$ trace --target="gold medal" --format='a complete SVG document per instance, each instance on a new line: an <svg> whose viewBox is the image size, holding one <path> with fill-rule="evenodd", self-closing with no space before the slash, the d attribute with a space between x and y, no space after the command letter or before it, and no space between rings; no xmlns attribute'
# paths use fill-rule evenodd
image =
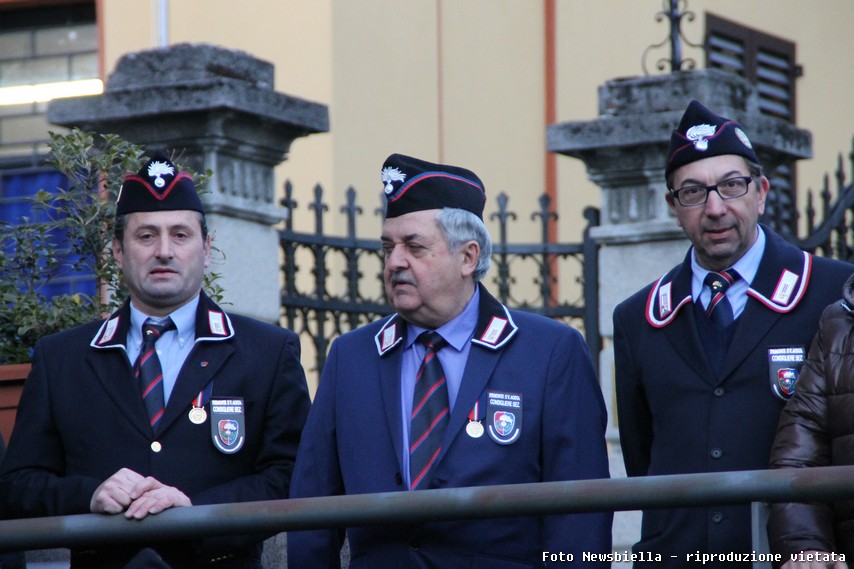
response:
<svg viewBox="0 0 854 569"><path fill-rule="evenodd" d="M207 417L207 413L203 407L197 407L193 406L188 415L191 422L195 424L200 424L204 423Z"/></svg>
<svg viewBox="0 0 854 569"><path fill-rule="evenodd" d="M478 438L482 436L484 432L483 425L478 421L469 421L466 427L466 431L469 436L473 438Z"/></svg>

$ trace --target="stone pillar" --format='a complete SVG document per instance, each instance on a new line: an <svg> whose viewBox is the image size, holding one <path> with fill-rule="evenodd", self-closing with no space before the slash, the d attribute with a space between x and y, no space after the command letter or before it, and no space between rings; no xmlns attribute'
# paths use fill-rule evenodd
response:
<svg viewBox="0 0 854 569"><path fill-rule="evenodd" d="M590 232L599 245L599 322L604 348L600 356L600 379L610 417L608 433L611 451L611 470L613 477L625 474L620 453L613 392L614 372L612 313L617 304L683 260L689 245L665 201L665 162L671 134L691 99L699 100L717 114L738 120L744 125L762 164L768 172L782 163L808 157L811 153L811 135L785 121L760 114L754 87L740 77L718 70L710 69L639 78L617 79L599 88L599 117L591 121L567 122L551 125L548 131L548 150L580 159L585 163L589 178L601 188L601 225ZM634 512L620 512L614 519L614 550L630 547L639 535L640 516Z"/></svg>
<svg viewBox="0 0 854 569"><path fill-rule="evenodd" d="M280 267L277 225L286 213L276 203L273 168L283 161L294 138L330 130L327 106L273 91L274 66L242 52L205 44L181 44L170 47L128 54L119 61L102 95L56 100L49 105L48 119L51 123L101 133L114 133L149 150L177 151L183 163L199 172L213 171L202 196L215 246L224 254L224 261L212 265L211 270L220 273L227 310L278 323L280 311Z"/></svg>

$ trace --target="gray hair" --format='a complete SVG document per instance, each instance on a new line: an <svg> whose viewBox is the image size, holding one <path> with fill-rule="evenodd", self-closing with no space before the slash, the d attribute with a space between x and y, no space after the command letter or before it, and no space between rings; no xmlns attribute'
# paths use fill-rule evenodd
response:
<svg viewBox="0 0 854 569"><path fill-rule="evenodd" d="M475 281L480 281L487 272L490 266L492 251L492 242L491 237L482 220L472 212L457 208L442 208L437 217L437 222L446 240L450 251L458 251L467 241L476 241L480 247L479 255L473 276Z"/></svg>

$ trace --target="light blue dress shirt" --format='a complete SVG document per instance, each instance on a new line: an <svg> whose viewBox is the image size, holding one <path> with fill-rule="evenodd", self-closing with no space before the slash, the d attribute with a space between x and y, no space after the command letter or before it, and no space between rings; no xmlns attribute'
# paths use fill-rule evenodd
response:
<svg viewBox="0 0 854 569"><path fill-rule="evenodd" d="M181 368L194 345L195 337L195 320L199 299L198 294L195 298L169 315L177 328L166 332L157 340L156 349L163 373L164 398L167 404ZM131 321L127 341L127 354L132 366L136 360L142 347L142 326L149 316L136 308L131 301ZM166 318L154 318L158 323Z"/></svg>

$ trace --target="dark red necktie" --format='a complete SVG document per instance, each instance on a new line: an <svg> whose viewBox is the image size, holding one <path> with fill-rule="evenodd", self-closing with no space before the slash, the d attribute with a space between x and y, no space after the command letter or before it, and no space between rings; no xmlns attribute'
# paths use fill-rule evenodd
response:
<svg viewBox="0 0 854 569"><path fill-rule="evenodd" d="M416 341L426 346L425 355L416 378L410 427L410 488L414 490L421 486L426 487L430 472L441 450L441 444L449 419L449 402L445 374L437 355L437 351L448 344L441 335L434 331L421 334Z"/></svg>
<svg viewBox="0 0 854 569"><path fill-rule="evenodd" d="M145 321L142 328L143 343L134 368L134 376L138 382L139 387L152 429L156 431L157 425L165 412L165 400L161 365L156 352L155 343L164 332L176 328L171 319L167 319L158 325L150 318Z"/></svg>

